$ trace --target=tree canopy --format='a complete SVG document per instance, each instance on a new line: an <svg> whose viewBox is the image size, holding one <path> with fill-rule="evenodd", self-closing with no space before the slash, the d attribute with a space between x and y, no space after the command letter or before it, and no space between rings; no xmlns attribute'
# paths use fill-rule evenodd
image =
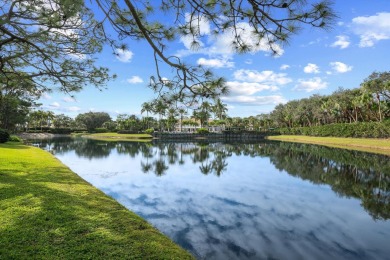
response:
<svg viewBox="0 0 390 260"><path fill-rule="evenodd" d="M78 122L82 123L87 129L87 130L91 132L97 128L102 127L102 125L106 122L111 121L111 118L108 113L104 112L89 112L87 113L80 114L75 118L76 122Z"/></svg>
<svg viewBox="0 0 390 260"><path fill-rule="evenodd" d="M287 44L292 36L305 26L328 29L336 19L332 1L326 0L258 0L161 0L157 1L125 0L118 1L110 0L28 0L5 0L0 2L0 64L1 90L9 88L8 83L25 91L35 100L44 92L58 89L66 93L73 93L88 85L94 85L101 89L114 75L110 75L108 69L96 65L97 55L107 43L116 51L126 49L126 43L133 41L144 41L149 45L154 55L156 72L150 78L149 86L158 94L157 98L167 105L182 103L189 106L199 104L199 98L213 99L228 92L225 79L214 74L208 69L199 65L189 64L168 48L173 40L186 39L192 49L196 50L202 46L205 35L228 36L232 52L241 53L263 50L278 54L281 44ZM29 90L23 89L28 84Z"/></svg>
<svg viewBox="0 0 390 260"><path fill-rule="evenodd" d="M154 54L157 76L151 77L150 86L163 97L184 100L195 97L214 97L227 91L224 79L215 76L207 69L197 66L188 65L178 57L171 54L168 47L170 42L181 37L191 38L191 46L195 49L201 46L203 36L207 33L217 34L230 33L232 50L241 53L256 50L260 46L264 46L274 53L278 52L278 43L285 43L305 25L321 28L326 28L333 22L335 17L331 1L323 0L313 3L303 0L270 0L262 1L248 0L244 1L190 0L131 1L93 0L90 4L98 6L94 13L88 8L83 0L68 1L64 0L4 0L0 6L0 73L5 77L17 76L33 82L41 87L42 91L51 89L53 85L66 92L77 91L87 84L102 86L110 77L106 68L95 67L93 55L101 51L105 42L116 48L125 48L121 40L145 40L150 46ZM160 74L162 63L177 71L168 80ZM158 21L157 18L160 13L164 14L165 22ZM106 32L113 28L118 35L110 35ZM203 27L206 23L210 28L210 32L206 32Z"/></svg>
<svg viewBox="0 0 390 260"><path fill-rule="evenodd" d="M138 1L124 0L120 1L104 0L94 0L104 15L104 23L107 27L107 23L118 32L119 39L145 40L150 46L154 54L156 70L156 75L151 77L149 86L166 102L180 101L190 105L198 97L214 98L228 91L224 78L216 76L209 70L200 66L196 66L185 63L180 57L173 55L169 48L170 42L184 37L190 40L192 49L196 49L202 46L202 37L206 34L220 35L227 33L230 38L232 51L239 53L251 52L263 47L277 55L280 48L278 44L284 44L305 25L320 28L329 28L336 16L332 8L332 2L327 0L320 0L314 3L303 0L245 0L240 1L226 0L178 0ZM172 68L174 73L168 79L162 73L164 64ZM155 14L164 14L164 22L161 21L161 16ZM109 41L115 46L115 41Z"/></svg>
<svg viewBox="0 0 390 260"><path fill-rule="evenodd" d="M3 0L0 5L0 74L2 78L8 79L17 78L34 84L41 92L52 90L54 86L65 92L77 91L89 84L102 87L110 77L107 68L95 67L93 54L100 52L105 41L103 30L94 18L93 14L85 5L83 0L68 1L64 0L31 0L27 1L15 0Z"/></svg>

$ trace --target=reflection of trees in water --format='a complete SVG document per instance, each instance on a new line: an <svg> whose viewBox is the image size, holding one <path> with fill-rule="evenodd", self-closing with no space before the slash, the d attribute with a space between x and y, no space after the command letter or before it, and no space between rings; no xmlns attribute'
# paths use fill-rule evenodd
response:
<svg viewBox="0 0 390 260"><path fill-rule="evenodd" d="M103 158L108 157L112 150L116 147L115 143L111 143L102 141L99 141L83 138L57 137L57 138L38 140L31 140L30 142L44 149L49 151L54 154L61 154L66 153L70 151L75 151L76 154L81 157L90 159L97 158Z"/></svg>
<svg viewBox="0 0 390 260"><path fill-rule="evenodd" d="M362 205L374 219L390 219L390 162L388 157L381 155L375 155L358 152L304 144L282 143L277 143L263 149L277 169L285 171L292 175L316 184L327 184L331 186L333 191L340 196L358 198L361 200Z"/></svg>
<svg viewBox="0 0 390 260"><path fill-rule="evenodd" d="M206 175L212 173L219 176L226 171L228 165L227 158L232 156L269 157L276 169L283 170L292 175L316 184L328 184L340 196L359 198L363 206L374 219L390 219L390 158L386 156L305 144L276 142L242 143L231 143L227 144L215 143L138 143L134 142L126 143L105 142L80 138L76 139L58 139L42 140L34 142L38 146L49 150L54 153L63 153L74 150L77 155L90 159L107 157L113 149L119 154L125 154L131 157L142 155L141 169L145 173L152 172L158 176L166 175L169 165L191 163L198 166L201 173Z"/></svg>

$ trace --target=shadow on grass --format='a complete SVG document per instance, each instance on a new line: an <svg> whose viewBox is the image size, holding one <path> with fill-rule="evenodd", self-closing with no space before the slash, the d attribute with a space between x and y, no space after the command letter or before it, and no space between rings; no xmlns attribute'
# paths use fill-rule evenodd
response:
<svg viewBox="0 0 390 260"><path fill-rule="evenodd" d="M0 181L0 259L20 258L55 259L105 259L109 258L128 259L188 259L192 257L134 213L130 212L114 200L93 187L65 168L58 167L46 169L44 174L32 169L27 175L21 175L11 170L1 170Z"/></svg>
<svg viewBox="0 0 390 260"><path fill-rule="evenodd" d="M29 147L24 144L20 142L8 142L0 144L0 148L9 149L29 149L27 148Z"/></svg>

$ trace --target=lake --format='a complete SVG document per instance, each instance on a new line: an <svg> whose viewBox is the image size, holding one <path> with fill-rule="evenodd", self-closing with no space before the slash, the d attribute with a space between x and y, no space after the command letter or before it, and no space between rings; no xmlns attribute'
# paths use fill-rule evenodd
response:
<svg viewBox="0 0 390 260"><path fill-rule="evenodd" d="M232 143L165 143L107 142L84 139L59 138L32 142L36 145L51 152L66 165L83 178L149 222L199 259L390 259L390 158L386 156L311 145L278 142Z"/></svg>

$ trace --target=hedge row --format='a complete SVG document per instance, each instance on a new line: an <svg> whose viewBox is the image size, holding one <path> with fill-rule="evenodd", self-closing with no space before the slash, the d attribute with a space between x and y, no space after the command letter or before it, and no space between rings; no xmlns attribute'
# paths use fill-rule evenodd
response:
<svg viewBox="0 0 390 260"><path fill-rule="evenodd" d="M382 123L378 122L363 122L347 124L346 123L340 124L332 124L320 126L305 127L291 128L282 128L278 129L278 134L289 135L297 135L318 136L325 137L329 136L336 137L345 137L368 138L390 138L390 120Z"/></svg>

